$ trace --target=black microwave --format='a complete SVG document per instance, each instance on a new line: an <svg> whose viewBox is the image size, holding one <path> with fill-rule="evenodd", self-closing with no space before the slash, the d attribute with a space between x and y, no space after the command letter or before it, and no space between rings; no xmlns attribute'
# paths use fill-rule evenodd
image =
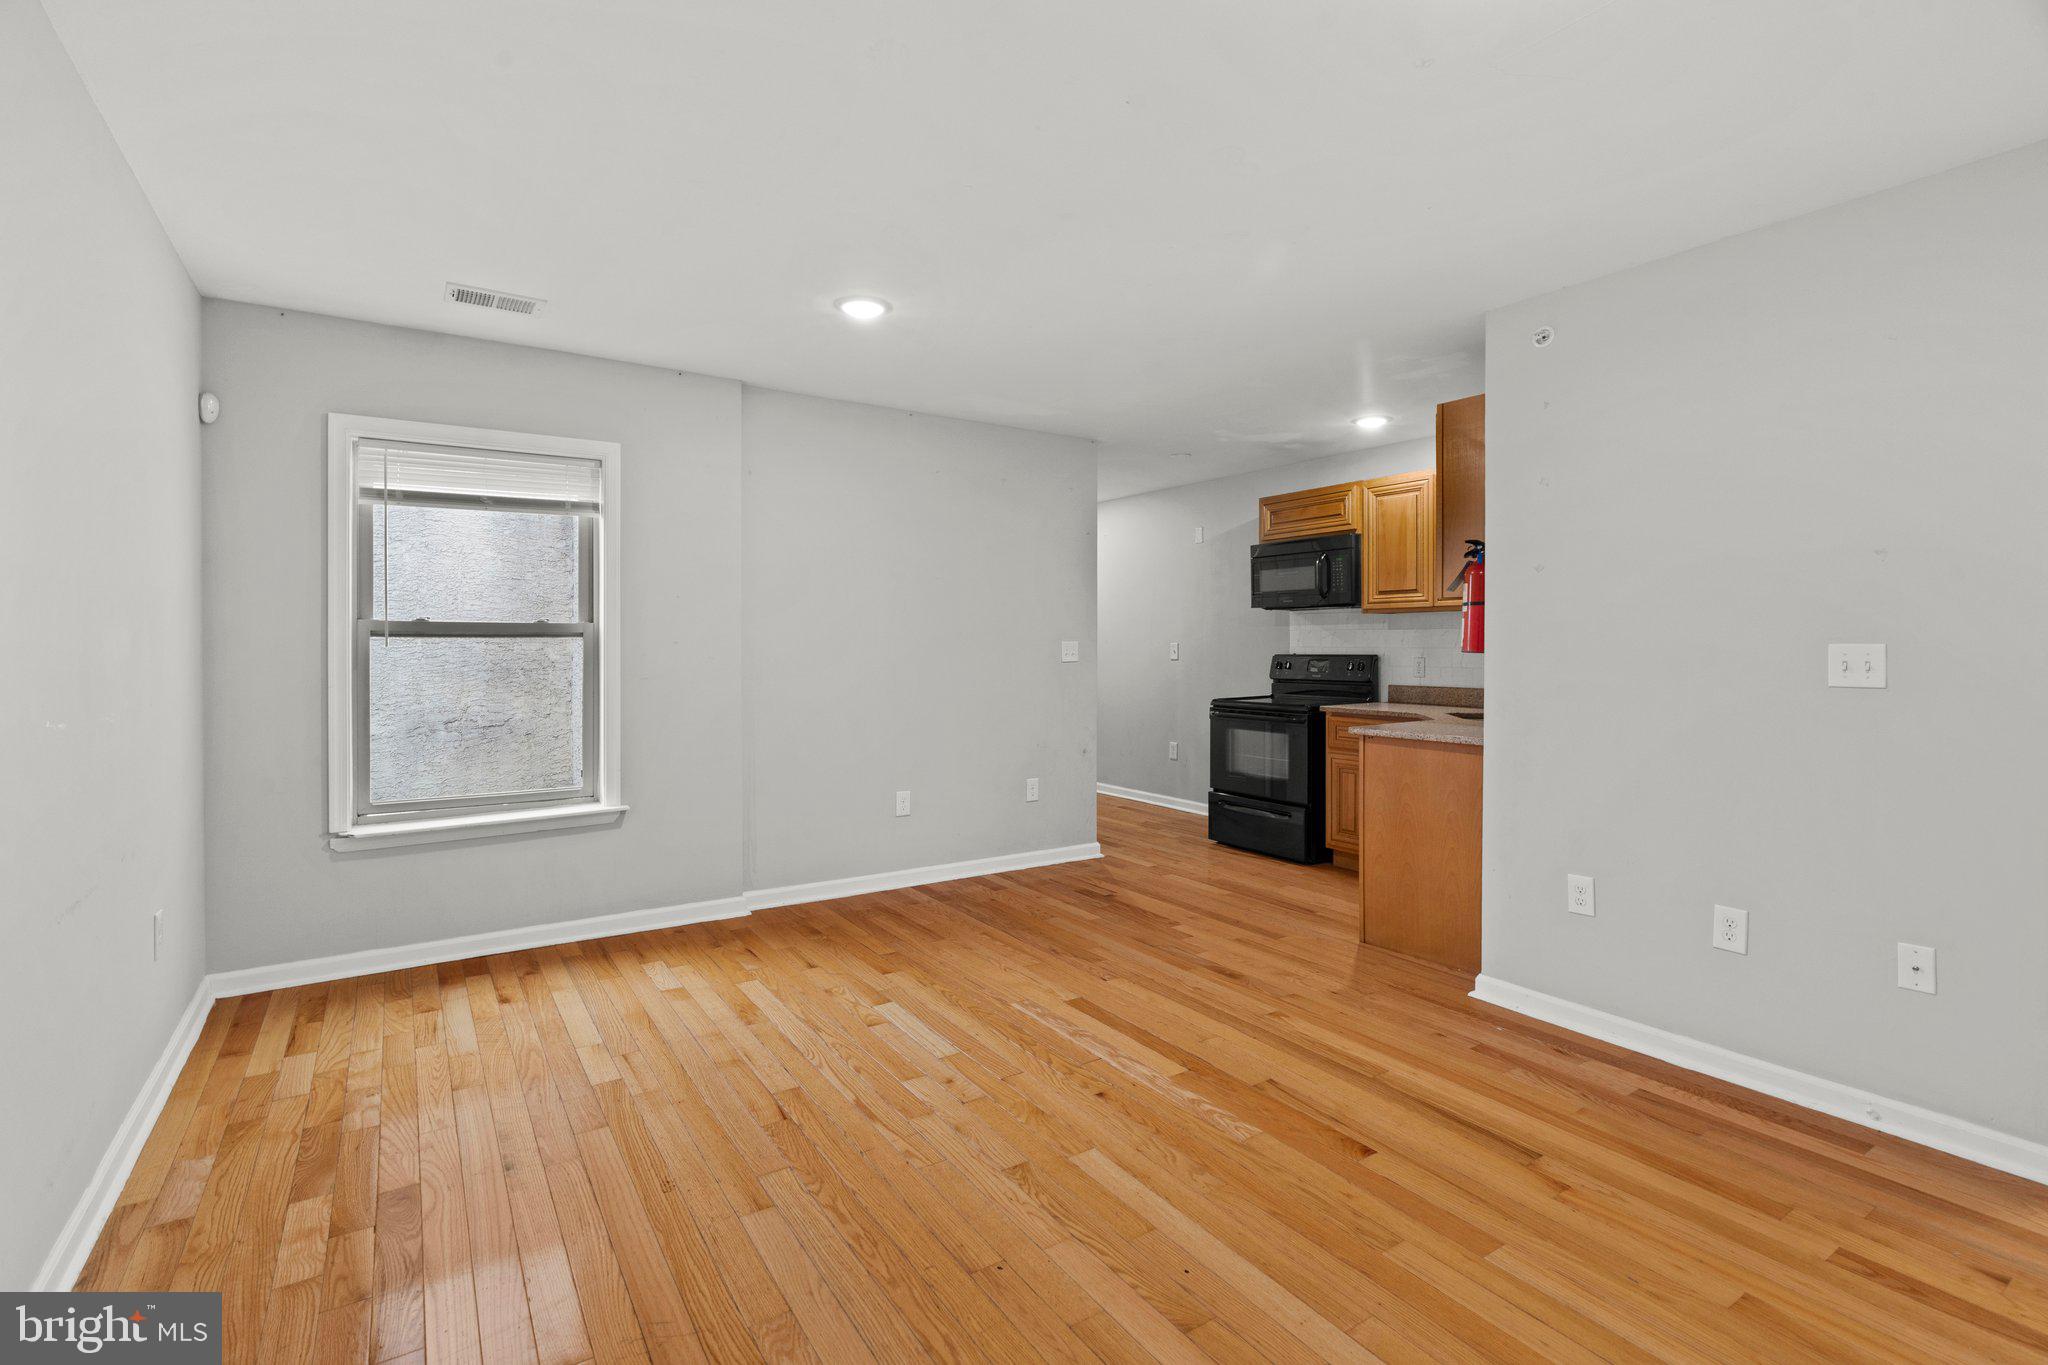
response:
<svg viewBox="0 0 2048 1365"><path fill-rule="evenodd" d="M1255 544L1250 549L1251 605L1256 608L1296 610L1329 607L1355 607L1361 604L1360 537L1354 533L1315 538Z"/></svg>

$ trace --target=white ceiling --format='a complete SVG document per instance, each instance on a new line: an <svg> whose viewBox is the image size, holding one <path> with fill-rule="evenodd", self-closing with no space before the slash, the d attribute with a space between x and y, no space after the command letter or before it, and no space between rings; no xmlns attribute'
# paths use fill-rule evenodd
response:
<svg viewBox="0 0 2048 1365"><path fill-rule="evenodd" d="M2048 2L2027 0L806 0L44 0L52 18L203 293L670 366L801 391L1099 438L1104 497L1428 434L1434 402L1481 388L1481 315L1489 308L2048 136ZM545 312L523 320L444 302L447 280L545 296ZM828 304L855 291L893 299L897 313L867 328L845 322ZM1369 442L1348 421L1369 408L1396 418Z"/></svg>

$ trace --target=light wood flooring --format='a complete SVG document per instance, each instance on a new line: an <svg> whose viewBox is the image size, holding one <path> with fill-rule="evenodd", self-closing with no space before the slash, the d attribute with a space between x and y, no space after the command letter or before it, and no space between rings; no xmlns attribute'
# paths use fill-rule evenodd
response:
<svg viewBox="0 0 2048 1365"><path fill-rule="evenodd" d="M2019 1361L2048 1359L2048 1190L1470 1002L1467 978L1357 945L1351 875L1275 862L1208 845L1199 818L1106 798L1101 860L764 912L743 920L633 935L220 1001L83 1274L81 1288L222 1290L229 1360L404 1362L1095 1360Z"/></svg>

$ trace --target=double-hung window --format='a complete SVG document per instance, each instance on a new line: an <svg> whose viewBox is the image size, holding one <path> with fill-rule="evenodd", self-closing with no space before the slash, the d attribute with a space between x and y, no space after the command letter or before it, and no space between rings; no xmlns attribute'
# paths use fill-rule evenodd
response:
<svg viewBox="0 0 2048 1365"><path fill-rule="evenodd" d="M338 849L421 842L610 820L619 815L616 507L619 453L615 444L339 415L330 416L330 804L332 841Z"/></svg>

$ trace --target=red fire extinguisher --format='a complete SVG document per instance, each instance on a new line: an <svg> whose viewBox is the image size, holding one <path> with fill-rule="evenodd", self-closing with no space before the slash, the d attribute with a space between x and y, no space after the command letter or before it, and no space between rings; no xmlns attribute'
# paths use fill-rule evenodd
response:
<svg viewBox="0 0 2048 1365"><path fill-rule="evenodd" d="M1464 565L1450 586L1454 590L1462 586L1463 594L1461 650L1466 653L1483 653L1485 630L1485 549L1483 540L1468 539Z"/></svg>

